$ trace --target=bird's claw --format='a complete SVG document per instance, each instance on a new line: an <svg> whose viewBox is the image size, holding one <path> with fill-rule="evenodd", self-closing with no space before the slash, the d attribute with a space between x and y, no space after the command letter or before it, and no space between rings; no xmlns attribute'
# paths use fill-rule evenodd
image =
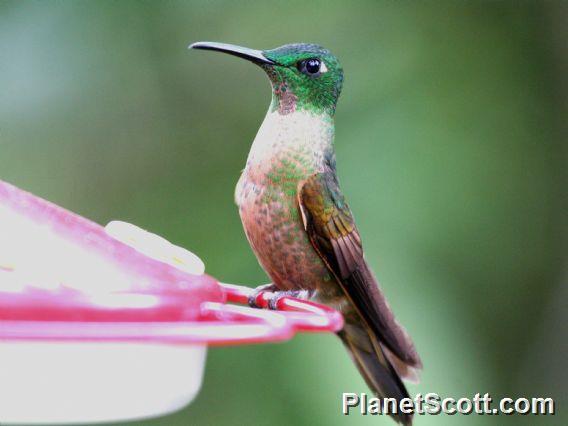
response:
<svg viewBox="0 0 568 426"><path fill-rule="evenodd" d="M263 306L258 303L259 298L262 294L267 292L270 293L276 293L278 289L273 283L266 284L256 287L248 298L248 305L253 308L262 308Z"/></svg>
<svg viewBox="0 0 568 426"><path fill-rule="evenodd" d="M266 307L271 310L278 310L278 307L280 300L286 297L291 297L306 300L310 299L311 292L306 290L297 290L279 291L277 287L273 284L268 284L257 287L249 297L248 302L249 306L256 308L261 308ZM260 297L264 297L264 293L271 293L265 297L266 303L258 303Z"/></svg>

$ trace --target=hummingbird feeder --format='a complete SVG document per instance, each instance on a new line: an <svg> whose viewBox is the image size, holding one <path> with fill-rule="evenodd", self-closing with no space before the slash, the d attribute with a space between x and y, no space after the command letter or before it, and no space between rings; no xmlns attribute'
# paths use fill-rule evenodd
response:
<svg viewBox="0 0 568 426"><path fill-rule="evenodd" d="M251 288L221 283L204 273L204 265L196 256L160 237L123 222L111 222L106 228L4 182L0 181L0 423L84 423L127 420L163 415L184 407L196 396L201 385L208 346L277 342L289 339L297 332L335 332L342 328L343 320L339 313L324 306L287 297L279 299L276 310L254 309L243 305L253 293ZM268 294L257 296L256 303L266 308Z"/></svg>

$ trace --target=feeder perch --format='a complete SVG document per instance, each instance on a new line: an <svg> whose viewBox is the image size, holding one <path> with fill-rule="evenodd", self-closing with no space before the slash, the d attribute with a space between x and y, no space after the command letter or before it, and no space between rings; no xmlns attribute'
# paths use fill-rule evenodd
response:
<svg viewBox="0 0 568 426"><path fill-rule="evenodd" d="M163 415L184 407L196 396L201 385L208 346L275 342L288 340L298 332L334 332L341 329L343 321L339 313L324 306L291 298L280 299L277 312L244 306L253 289L221 283L204 273L204 265L198 257L160 237L123 222L112 222L105 228L0 180L0 423L84 423L127 420ZM256 300L262 305L267 299L262 293Z"/></svg>

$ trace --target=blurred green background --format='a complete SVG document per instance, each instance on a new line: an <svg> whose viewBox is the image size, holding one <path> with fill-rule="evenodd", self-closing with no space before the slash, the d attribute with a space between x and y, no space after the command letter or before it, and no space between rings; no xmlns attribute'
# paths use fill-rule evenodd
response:
<svg viewBox="0 0 568 426"><path fill-rule="evenodd" d="M271 96L266 76L250 63L226 55L186 50L188 43L200 40L224 41L262 49L297 41L316 42L330 48L342 61L347 78L336 116L336 148L341 181L364 238L366 252L399 319L411 333L425 364L420 385L410 385L410 391L459 397L488 392L494 396L554 396L560 411L555 417L513 416L425 416L416 418L416 425L439 424L566 424L567 373L566 162L568 8L561 2L259 2L148 2L59 2L1 1L0 12L0 177L103 224L114 218L133 222L194 251L204 259L209 273L221 280L257 286L267 280L247 244L233 200L233 190ZM203 389L194 404L171 416L137 423L145 425L296 425L393 424L389 418L340 415L340 393L368 391L338 340L333 335L302 335L285 344L210 349Z"/></svg>

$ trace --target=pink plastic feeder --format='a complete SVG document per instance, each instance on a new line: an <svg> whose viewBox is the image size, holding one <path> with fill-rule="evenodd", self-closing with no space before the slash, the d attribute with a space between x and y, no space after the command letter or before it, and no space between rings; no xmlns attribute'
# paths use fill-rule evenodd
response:
<svg viewBox="0 0 568 426"><path fill-rule="evenodd" d="M342 318L338 313L320 305L288 298L281 299L277 311L259 310L228 303L245 303L252 289L221 283L203 273L203 264L195 255L137 227L120 222L112 222L105 228L1 181L0 183L0 423L69 423L125 420L166 414L187 405L196 395L202 382L207 346L284 341L299 331L333 332L342 328Z"/></svg>

